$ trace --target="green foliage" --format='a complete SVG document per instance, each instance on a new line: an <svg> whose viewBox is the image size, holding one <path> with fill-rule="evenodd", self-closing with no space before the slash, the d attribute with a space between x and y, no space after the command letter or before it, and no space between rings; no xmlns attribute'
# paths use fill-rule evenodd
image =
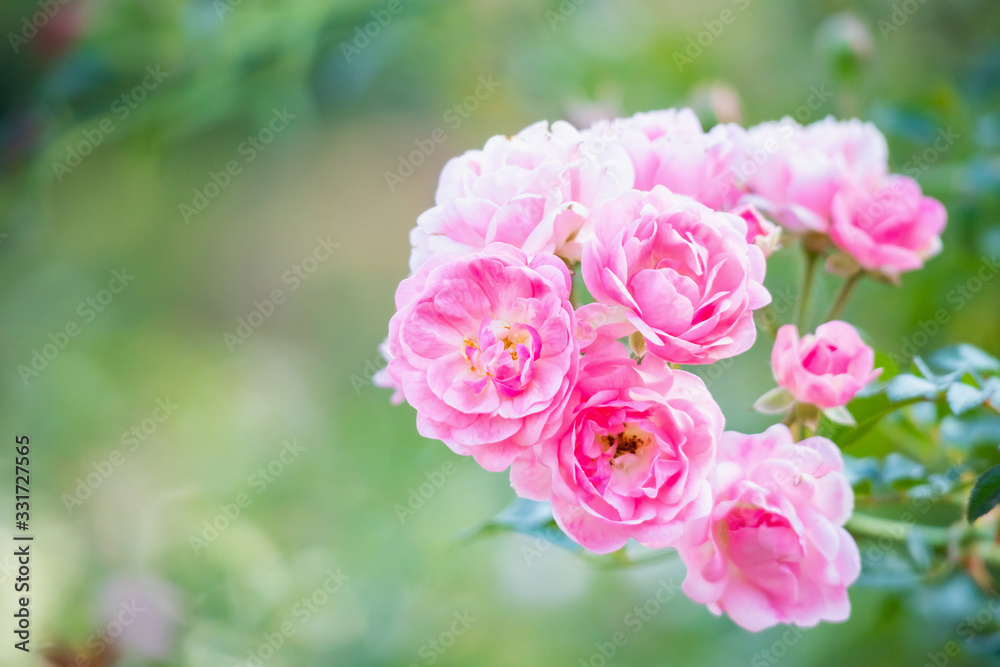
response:
<svg viewBox="0 0 1000 667"><path fill-rule="evenodd" d="M1000 466L994 466L978 477L969 497L967 516L969 523L973 522L987 513L1000 502Z"/></svg>
<svg viewBox="0 0 1000 667"><path fill-rule="evenodd" d="M5 51L0 60L0 354L6 374L0 388L4 433L28 431L41 442L32 478L43 545L36 565L47 586L32 602L44 608L46 634L77 649L100 627L100 599L110 578L137 572L173 587L183 602L171 654L158 664L203 667L240 663L314 589L326 568L342 565L353 580L289 639L271 662L294 665L391 665L424 662L419 647L449 626L453 610L467 608L484 616L437 664L575 664L615 634L628 610L645 602L659 567L596 575L572 558L528 566L502 552L504 537L449 551L447 538L490 515L513 495L503 478L482 476L468 460L402 525L393 510L441 466L442 446L419 438L410 409L387 407L387 395L368 383L398 281L406 274L407 230L432 201L436 174L446 159L540 118L585 117L591 103L625 113L692 103L704 119L718 118L717 99L734 94L744 124L800 113L871 119L889 138L893 170L908 169L950 212L943 253L896 286L862 284L844 316L869 332L886 376L848 407L858 427L818 422L847 453L861 512L895 522L908 511L920 522L878 560L865 556L887 529L862 538L865 589L852 590L852 621L803 631L781 664L922 664L953 638L967 655L989 643L986 625L968 642L953 630L987 599L949 555L971 557L991 539L959 524L976 475L1000 464L1000 417L984 401L999 405L994 357L1000 352L1000 279L968 283L983 259L1000 252L1000 143L995 38L1000 6L989 2L923 3L898 31L879 33L893 2L838 3L867 26L876 46L867 58L819 3L755 2L682 72L672 61L719 11L696 3L414 2L350 64L341 49L385 2L231 0L220 17L214 0L138 0L62 4L51 32L15 54L6 41L40 6L36 0L0 2ZM614 661L628 664L746 665L783 639L787 627L751 636L680 601L646 624ZM232 355L221 341L322 232L345 248ZM227 163L242 140L285 104L302 112L294 128L260 156L189 226L176 209ZM297 435L309 448L205 553L193 556L186 539L235 497L282 439ZM756 347L710 384L733 429L751 433L774 421L746 409L774 384L764 370L770 341L762 334ZM62 328L117 264L138 269L136 283L84 329L38 378L25 385L15 371ZM61 501L166 394L182 407L70 515ZM52 168L111 108L156 63L171 73L72 174L58 181ZM448 140L399 190L387 192L382 174L439 125L448 129ZM538 506L485 531L571 547ZM443 124L442 114L469 94L478 76L494 72L503 86L456 130ZM768 286L776 295L795 286L794 264L779 254L768 262ZM884 390L895 374L893 358L924 388L896 401ZM956 144L926 160L941 129L959 134ZM944 384L908 362L919 353L935 374L961 373ZM834 95L815 109L803 105L823 85ZM574 11L553 28L544 15L565 5ZM761 315L771 327L791 314L777 307ZM989 356L945 345L966 340ZM817 291L831 293L835 285L820 275Z"/></svg>

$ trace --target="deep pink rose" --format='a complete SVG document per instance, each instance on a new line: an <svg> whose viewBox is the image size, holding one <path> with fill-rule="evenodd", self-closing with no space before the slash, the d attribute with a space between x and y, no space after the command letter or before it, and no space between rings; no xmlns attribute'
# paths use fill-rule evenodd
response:
<svg viewBox="0 0 1000 667"><path fill-rule="evenodd" d="M831 408L846 405L862 387L879 376L883 369L874 370L874 351L865 344L853 326L843 321L830 321L819 326L815 333L799 338L797 326L791 324L785 325L778 330L771 359L774 376L779 385L788 390L797 401L816 405L822 408Z"/></svg>
<svg viewBox="0 0 1000 667"><path fill-rule="evenodd" d="M580 364L575 317L570 301L570 275L562 259L542 253L529 260L521 250L505 244L492 244L481 252L452 258L437 256L428 261L417 274L402 281L395 295L398 310L389 324L389 374L400 386L407 402L416 409L418 430L424 437L440 439L458 454L473 456L486 470L502 471L522 450L555 433Z"/></svg>
<svg viewBox="0 0 1000 667"><path fill-rule="evenodd" d="M472 150L448 162L442 170L435 198L436 205L418 217L417 225L411 232L412 251L409 268L414 272L431 256L438 253L462 254L479 250L494 242L509 243L531 255L540 252L556 253L569 259L578 259L580 248L575 236L587 220L592 206L631 187L633 180L631 164L621 148L613 147L597 152L587 150L581 133L566 122L556 122L550 127L543 121L529 126L513 137L495 136L489 139L482 150Z"/></svg>
<svg viewBox="0 0 1000 667"><path fill-rule="evenodd" d="M747 151L751 159L747 175L748 185L753 195L745 200L755 204L769 217L793 232L825 232L829 227L834 196L843 188L858 186L868 187L882 179L887 172L887 146L883 136L873 125L855 119L839 122L832 117L802 127L789 118L776 122L763 123L748 130L749 144Z"/></svg>
<svg viewBox="0 0 1000 667"><path fill-rule="evenodd" d="M937 254L941 248L940 235L945 228L947 215L944 206L935 199L923 196L920 186L912 179L904 176L894 175L887 178L877 190L868 192L860 188L842 190L833 200L833 223L830 234L835 244L850 254L864 268L896 278L903 272L921 268L925 259Z"/></svg>
<svg viewBox="0 0 1000 667"><path fill-rule="evenodd" d="M624 147L632 161L635 173L635 189L648 191L660 184L675 193L689 196L715 210L730 210L745 192L737 170L744 153L745 131L736 124L717 125L705 134L693 110L673 109L636 114L630 118L598 122L586 132L591 137Z"/></svg>
<svg viewBox="0 0 1000 667"><path fill-rule="evenodd" d="M511 483L520 496L538 500L551 500L553 516L563 531L586 548L602 554L620 549L630 537L652 548L671 545L682 533L682 521L707 513L711 500L706 478L713 466L716 442L725 424L721 411L701 380L690 373L670 369L662 360L648 356L640 363L630 358L625 346L615 341L604 340L587 349L561 432L518 458L511 467Z"/></svg>
<svg viewBox="0 0 1000 667"><path fill-rule="evenodd" d="M594 219L595 238L583 250L582 272L587 288L598 303L583 307L579 314L586 322L599 320L607 326L607 337L617 337L636 330L645 338L648 351L670 362L693 364L709 363L744 352L754 343L756 332L751 312L770 302L770 295L764 287L765 259L761 249L748 243L746 221L735 215L713 211L689 198L673 194L660 185L648 193L631 191L601 206Z"/></svg>
<svg viewBox="0 0 1000 667"><path fill-rule="evenodd" d="M855 541L842 527L853 510L853 492L843 473L843 462L838 448L826 438L814 437L795 443L787 427L778 424L755 436L726 431L720 442L717 466L711 478L715 504L709 516L689 520L677 549L688 570L682 588L693 600L706 604L714 614L727 613L738 625L755 632L781 622L811 627L822 621L843 621L849 617L850 604L846 589L860 573L860 555Z"/></svg>

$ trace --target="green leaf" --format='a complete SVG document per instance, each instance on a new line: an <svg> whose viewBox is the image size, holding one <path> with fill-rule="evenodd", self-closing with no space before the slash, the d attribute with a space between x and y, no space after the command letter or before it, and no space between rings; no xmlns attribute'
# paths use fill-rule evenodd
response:
<svg viewBox="0 0 1000 667"><path fill-rule="evenodd" d="M922 576L916 571L912 562L893 550L887 551L872 540L873 549L881 557L865 561L860 575L856 582L857 586L891 590L910 590L919 587L922 582Z"/></svg>
<svg viewBox="0 0 1000 667"><path fill-rule="evenodd" d="M856 422L850 412L843 406L828 408L821 410L826 418L835 423L847 426L857 426Z"/></svg>
<svg viewBox="0 0 1000 667"><path fill-rule="evenodd" d="M878 459L872 456L860 458L844 454L843 458L845 466L845 474L852 487L856 487L867 481L873 486L878 479L880 474L879 463Z"/></svg>
<svg viewBox="0 0 1000 667"><path fill-rule="evenodd" d="M974 371L981 372L1000 372L1000 361L976 347L966 343L963 343L943 348L935 352L930 358L931 362L944 370L966 372Z"/></svg>
<svg viewBox="0 0 1000 667"><path fill-rule="evenodd" d="M984 472L977 480L970 494L967 517L970 524L979 518L984 515L1000 502L1000 464Z"/></svg>
<svg viewBox="0 0 1000 667"><path fill-rule="evenodd" d="M912 362L913 364L918 370L923 377L932 380L936 380L937 376L929 367L919 355L913 357Z"/></svg>
<svg viewBox="0 0 1000 667"><path fill-rule="evenodd" d="M932 564L932 552L924 537L923 533L920 528L915 526L913 530L906 536L906 547L912 561L918 571L925 571L929 570Z"/></svg>
<svg viewBox="0 0 1000 667"><path fill-rule="evenodd" d="M983 392L989 395L989 399L1000 411L1000 377L990 377L982 386Z"/></svg>
<svg viewBox="0 0 1000 667"><path fill-rule="evenodd" d="M780 414L785 412L794 404L794 398L789 391L781 387L777 387L763 394L753 405L753 409L764 414Z"/></svg>
<svg viewBox="0 0 1000 667"><path fill-rule="evenodd" d="M469 541L487 535L504 532L513 532L543 539L569 551L581 551L582 547L562 532L553 519L549 502L534 501L518 497L491 519L462 535L462 539Z"/></svg>
<svg viewBox="0 0 1000 667"><path fill-rule="evenodd" d="M973 408L981 405L988 396L988 394L976 388L964 383L955 383L948 387L946 396L949 407L955 415L959 415Z"/></svg>
<svg viewBox="0 0 1000 667"><path fill-rule="evenodd" d="M961 419L951 416L947 416L941 420L941 437L946 442L968 448L980 444L987 443L994 446L1000 443L1000 416L986 413L973 416L968 416Z"/></svg>
<svg viewBox="0 0 1000 667"><path fill-rule="evenodd" d="M843 449L862 439L878 425L884 417L913 404L924 401L924 398L916 398L894 403L889 401L888 396L883 395L870 399L852 402L852 408L857 404L863 405L863 411L853 409L853 414L858 415L859 423L857 427L849 427L826 421L821 421L819 434L830 439Z"/></svg>
<svg viewBox="0 0 1000 667"><path fill-rule="evenodd" d="M926 473L926 469L920 464L909 459L897 452L892 452L886 455L882 468L882 478L883 482L890 485L901 480L918 480L923 479Z"/></svg>
<svg viewBox="0 0 1000 667"><path fill-rule="evenodd" d="M523 532L527 532L539 526L543 526L553 519L549 503L530 500L521 497L517 497L494 517L490 523L496 526L507 526Z"/></svg>
<svg viewBox="0 0 1000 667"><path fill-rule="evenodd" d="M893 378L886 386L886 394L894 403L920 397L927 398L932 398L938 393L938 388L935 383L911 374L900 374Z"/></svg>
<svg viewBox="0 0 1000 667"><path fill-rule="evenodd" d="M919 356L915 356L912 360L913 365L916 366L922 377L934 383L940 389L948 386L962 377L964 371L956 370L940 375L931 370L930 366Z"/></svg>

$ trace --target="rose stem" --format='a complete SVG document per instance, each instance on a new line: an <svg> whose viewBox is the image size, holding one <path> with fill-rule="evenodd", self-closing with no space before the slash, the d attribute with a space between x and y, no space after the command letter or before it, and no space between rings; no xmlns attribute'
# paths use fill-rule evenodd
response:
<svg viewBox="0 0 1000 667"><path fill-rule="evenodd" d="M838 317L845 306L855 286L862 276L864 274L860 271L847 277L838 292L833 305L823 321L829 321Z"/></svg>
<svg viewBox="0 0 1000 667"><path fill-rule="evenodd" d="M799 298L797 304L797 311L795 321L800 331L805 327L808 315L808 307L815 275L815 271L818 257L817 253L803 246L805 262L802 279L802 283Z"/></svg>

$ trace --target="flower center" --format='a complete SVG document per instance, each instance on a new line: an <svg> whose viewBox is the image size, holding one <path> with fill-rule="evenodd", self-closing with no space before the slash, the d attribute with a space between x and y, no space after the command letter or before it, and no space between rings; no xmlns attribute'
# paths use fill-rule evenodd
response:
<svg viewBox="0 0 1000 667"><path fill-rule="evenodd" d="M751 567L761 566L763 562L778 564L793 564L801 559L803 552L799 537L787 518L751 503L740 502L734 506L724 520L724 527L719 537L723 543L727 545L731 555L737 561ZM760 556L762 547L770 551L770 558L762 562Z"/></svg>
<svg viewBox="0 0 1000 667"><path fill-rule="evenodd" d="M491 381L504 396L512 396L521 391L534 375L534 363L541 355L541 338L533 327L521 323L487 319L482 320L476 339L470 336L464 339L463 353L469 364L470 371L478 375L480 380L469 381L478 393Z"/></svg>
<svg viewBox="0 0 1000 667"><path fill-rule="evenodd" d="M623 424L624 428L618 433L602 435L598 436L602 449L605 453L613 449L612 460L616 459L625 454L631 454L638 455L645 449L652 440L652 435L633 424Z"/></svg>
<svg viewBox="0 0 1000 667"><path fill-rule="evenodd" d="M773 514L762 508L754 505L741 504L734 507L726 517L726 521L730 530L738 530L742 528L755 528L761 525L779 525L784 519L775 517Z"/></svg>

